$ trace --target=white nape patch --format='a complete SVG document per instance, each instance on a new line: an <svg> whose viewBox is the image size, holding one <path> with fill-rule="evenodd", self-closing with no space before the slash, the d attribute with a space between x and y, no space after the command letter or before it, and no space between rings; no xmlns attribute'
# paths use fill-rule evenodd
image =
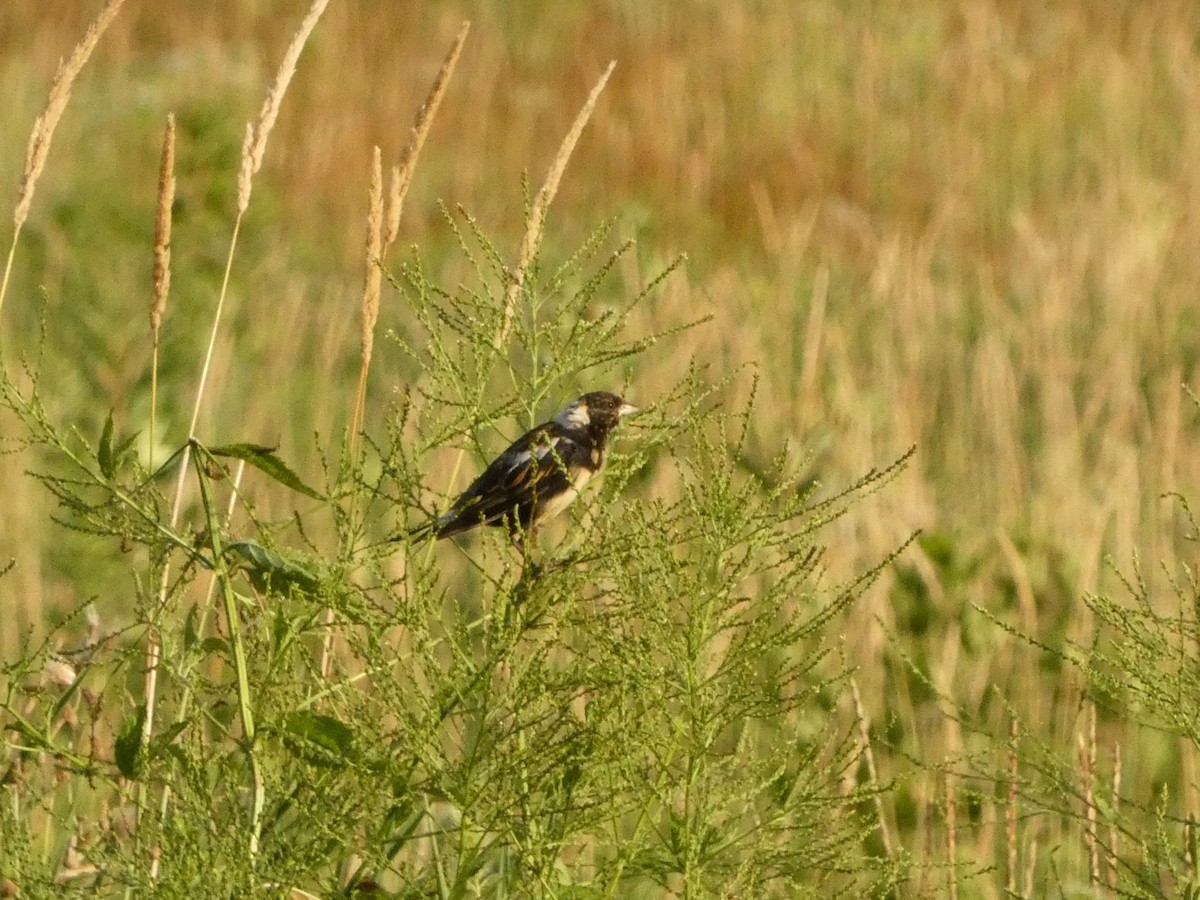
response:
<svg viewBox="0 0 1200 900"><path fill-rule="evenodd" d="M590 418L586 404L576 399L565 407L554 418L555 423L565 428L572 429L586 428L590 423Z"/></svg>

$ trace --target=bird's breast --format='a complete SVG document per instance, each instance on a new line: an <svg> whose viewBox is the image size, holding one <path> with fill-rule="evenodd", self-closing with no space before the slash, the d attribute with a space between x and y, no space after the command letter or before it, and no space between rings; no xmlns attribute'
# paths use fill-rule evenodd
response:
<svg viewBox="0 0 1200 900"><path fill-rule="evenodd" d="M570 487L553 497L548 499L542 504L539 516L540 519L551 519L560 513L575 500L584 486L594 473L586 467L581 466L572 476Z"/></svg>

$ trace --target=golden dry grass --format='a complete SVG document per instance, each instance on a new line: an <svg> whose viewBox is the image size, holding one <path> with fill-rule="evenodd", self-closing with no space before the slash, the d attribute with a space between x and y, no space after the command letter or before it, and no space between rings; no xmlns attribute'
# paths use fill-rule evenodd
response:
<svg viewBox="0 0 1200 900"><path fill-rule="evenodd" d="M1093 625L1077 597L1115 586L1103 559L1190 562L1192 549L1162 492L1200 485L1200 430L1182 384L1197 389L1200 216L1200 7L1184 2L1094 4L1083 0L936 0L916 8L859 3L690 4L687 16L635 2L600 6L423 4L333 4L297 69L256 185L271 184L271 206L248 225L260 236L234 275L235 322L213 368L215 403L204 425L274 444L303 468L312 430L336 434L351 398L371 147L397 159L416 110L464 18L473 28L409 193L399 243L445 246L435 198L463 204L519 256L522 174L546 171L583 98L612 58L618 64L571 161L547 226L550 249L572 248L595 222L610 215L640 244L619 272L632 292L679 250L692 261L631 324L647 333L711 312L714 323L650 354L630 378L638 402L652 402L697 357L719 375L751 363L760 376L752 446L766 460L782 442L816 454L816 474L836 485L917 445L917 460L901 479L829 533L831 580L863 569L918 526L938 534L950 557L915 546L906 562L928 593L933 625L919 636L932 682L979 709L994 684L1026 698L1024 713L1067 742L1082 726L1080 686L1067 677L1050 691L1017 645L964 620L973 602L1028 630L1087 642ZM216 10L174 0L156 9L125 9L74 91L82 113L65 117L28 226L37 251L18 258L2 326L6 349L31 332L37 285L46 285L51 355L56 322L70 317L82 241L63 210L99 162L112 166L104 184L153 227L154 147L166 113L197 122L215 99L222 113L202 140L235 143L286 43L297 5L234 3ZM11 88L0 111L0 184L18 185L26 139L56 67L86 26L84 3L49 2L0 6L0 76ZM970 741L910 694L888 635L905 634L888 574L844 624L868 715L897 722L929 760L962 753ZM78 589L47 527L47 503L8 457L1 460L0 555L21 565L3 584L30 621L63 607ZM67 384L106 387L103 403L136 414L146 403L128 314L117 307L97 312L111 347L70 363L87 371ZM151 255L93 273L104 297L144 296ZM197 157L197 127L180 133L179 167L218 181L218 165ZM957 851L989 859L1006 826L998 820ZM221 242L210 221L177 222L175 241ZM173 388L182 407L195 358L177 349ZM201 205L209 186L194 174L180 181L181 202ZM288 341L265 350L254 324L267 316ZM382 328L404 320L384 296ZM733 406L749 395L749 376L728 393ZM932 828L913 828L919 840L943 841ZM1124 779L1136 782L1138 760L1126 760Z"/></svg>

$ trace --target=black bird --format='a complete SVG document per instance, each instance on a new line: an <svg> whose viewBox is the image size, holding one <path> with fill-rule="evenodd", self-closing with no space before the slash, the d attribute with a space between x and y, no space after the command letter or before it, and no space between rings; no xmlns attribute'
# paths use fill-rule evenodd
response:
<svg viewBox="0 0 1200 900"><path fill-rule="evenodd" d="M508 527L514 544L522 548L522 536L535 530L540 524L560 513L573 501L587 481L603 467L609 436L623 418L639 410L612 392L589 392L568 404L552 419L526 432L492 462L443 514L410 532L413 537L433 536L440 539L461 533L480 525Z"/></svg>

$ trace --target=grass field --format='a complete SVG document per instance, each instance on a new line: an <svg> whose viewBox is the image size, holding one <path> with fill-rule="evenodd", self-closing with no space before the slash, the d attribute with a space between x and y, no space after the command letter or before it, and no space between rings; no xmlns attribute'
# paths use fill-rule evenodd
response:
<svg viewBox="0 0 1200 900"><path fill-rule="evenodd" d="M729 471L770 491L791 479L825 498L916 448L896 477L862 491L813 537L825 549L800 590L768 566L745 583L759 615L797 616L886 561L873 580L824 620L812 678L827 679L821 716L807 705L794 726L844 731L852 763L816 765L866 823L838 837L862 866L824 882L735 871L643 867L641 882L607 867L599 839L567 841L553 865L609 874L610 896L708 896L871 890L895 896L1178 896L1197 889L1194 817L1200 806L1194 526L1185 502L1200 482L1200 384L1200 7L1186 2L935 0L917 5L861 2L489 4L332 1L301 54L240 225L198 438L209 444L269 444L306 483L326 484L353 417L373 146L389 171L463 21L472 26L415 168L383 290L362 431L381 447L421 439L419 495L461 489L487 453L582 389L613 388L654 412L617 443L625 455L601 495L619 485L648 554L657 510L686 530L688 473ZM160 463L184 442L234 226L242 145L307 4L277 0L204 5L166 0L123 7L75 82L18 243L0 320L0 351L15 381L28 359L49 421L95 445L108 415ZM0 659L17 663L48 634L79 641L90 599L105 629L121 630L154 592L150 555L54 522L72 515L27 471L59 465L8 406L0 415L0 563L15 562L0 580ZM471 304L457 288L487 296L486 278L517 264L529 204L587 96L611 60L617 64L572 154L540 239L538 277L548 277L606 222L598 253L563 276L566 289L529 313L533 323L616 312L687 254L626 316L612 346L662 334L651 346L581 373L524 344L529 360L459 387L505 398L445 412L421 407L452 389L410 350ZM28 138L56 73L102 4L50 0L0 5L0 186L21 184ZM155 435L150 439L152 253L163 125L169 112L176 123L171 292L161 334ZM338 517L264 480L252 487L254 517L283 543L336 557ZM380 584L440 570L446 583L484 592L512 568L500 539L466 545L483 563L442 547L432 560L379 563ZM63 869L67 836L103 799L63 801L47 789L24 871ZM703 389L679 387L695 364L721 415L747 416L722 439L690 404ZM673 427L728 451L693 471L674 444ZM378 503L357 509L375 540L414 516ZM581 609L563 646L539 650L567 672L590 621ZM635 578L629 565L601 571L631 595L680 589ZM136 706L143 676L131 663L104 682ZM792 746L767 726L753 735L765 760ZM581 288L627 238L634 241L596 288ZM375 657L343 635L347 672ZM542 881L532 894L600 896ZM281 537L295 507L317 524ZM1 767L31 738L11 732ZM0 855L0 875L16 880L17 857ZM801 551L763 544L771 560ZM575 520L609 522L594 508ZM487 338L460 345L483 355Z"/></svg>

